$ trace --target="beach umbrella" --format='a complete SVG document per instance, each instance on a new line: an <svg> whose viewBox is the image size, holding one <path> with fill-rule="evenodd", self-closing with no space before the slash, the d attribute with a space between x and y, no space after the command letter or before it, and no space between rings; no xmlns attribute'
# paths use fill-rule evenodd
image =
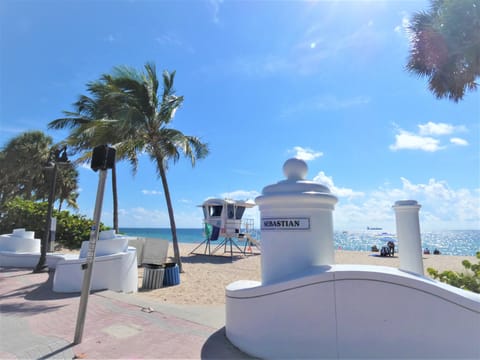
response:
<svg viewBox="0 0 480 360"><path fill-rule="evenodd" d="M398 242L397 238L390 236L382 236L384 237L380 237L377 239L383 242L390 242L390 241L394 243L397 243Z"/></svg>

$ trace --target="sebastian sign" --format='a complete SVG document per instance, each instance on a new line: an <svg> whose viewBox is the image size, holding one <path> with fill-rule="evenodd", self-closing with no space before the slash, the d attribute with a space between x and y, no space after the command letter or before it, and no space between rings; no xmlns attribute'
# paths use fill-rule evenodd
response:
<svg viewBox="0 0 480 360"><path fill-rule="evenodd" d="M268 230L310 230L310 218L261 218L261 231Z"/></svg>

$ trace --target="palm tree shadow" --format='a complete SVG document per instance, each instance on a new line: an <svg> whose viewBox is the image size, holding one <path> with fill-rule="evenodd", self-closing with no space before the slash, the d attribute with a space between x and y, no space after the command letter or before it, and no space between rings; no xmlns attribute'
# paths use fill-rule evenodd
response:
<svg viewBox="0 0 480 360"><path fill-rule="evenodd" d="M66 305L56 305L52 306L27 302L23 302L19 303L9 303L0 305L1 313L7 316L10 314L14 314L15 316L22 317L26 317L32 315L39 314L43 314L49 312L55 311L65 306Z"/></svg>
<svg viewBox="0 0 480 360"><path fill-rule="evenodd" d="M49 272L47 280L34 289L28 292L25 297L26 300L37 301L55 300L66 299L70 298L79 297L80 293L79 292L71 293L58 293L53 291L53 285L54 271Z"/></svg>
<svg viewBox="0 0 480 360"><path fill-rule="evenodd" d="M78 296L80 293L57 293L53 292L53 284L54 272L48 272L48 279L42 283L32 282L24 286L0 295L3 299L19 297L22 297L26 300L38 301L39 300L52 300L69 298ZM35 274L31 272L27 272L23 269L8 269L8 273L19 273L14 275L9 274L9 278L18 277L27 277ZM2 268L0 272L4 272ZM31 279L26 281L32 281Z"/></svg>
<svg viewBox="0 0 480 360"><path fill-rule="evenodd" d="M57 294L52 292L53 273L49 273L47 281L40 283L32 283L12 291L2 296L3 301L0 306L2 314L6 316L13 314L21 317L55 311L67 305L63 303L38 303L38 301L45 300L54 300L66 298L65 294ZM24 274L24 276L28 276L30 274ZM68 298L73 295L68 294ZM14 275L18 277L22 275Z"/></svg>

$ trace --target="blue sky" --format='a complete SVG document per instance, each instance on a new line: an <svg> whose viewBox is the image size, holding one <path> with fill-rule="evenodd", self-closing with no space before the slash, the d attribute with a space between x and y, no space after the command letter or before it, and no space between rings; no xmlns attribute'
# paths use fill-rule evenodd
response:
<svg viewBox="0 0 480 360"><path fill-rule="evenodd" d="M288 158L296 156L305 159L309 167L307 178L326 185L340 198L333 216L336 230L360 230L372 225L394 230L394 215L391 207L396 200L415 199L421 204L421 230L480 229L480 128L480 92L469 93L460 103L437 99L428 91L426 81L404 71L409 45L405 26L413 12L428 9L428 1L91 1L2 0L0 4L0 145L26 130L42 130L59 142L67 133L47 129L47 123L61 116L85 89L85 85L120 64L140 68L148 61L155 62L158 70L176 70L175 90L186 98L172 125L186 134L198 136L210 146L211 154L192 168L185 158L169 167L168 178L178 227L202 227L202 212L197 206L209 197L256 198L265 186L283 180L282 165ZM120 227L169 227L162 186L148 157L142 156L137 175L133 176L128 163L119 163ZM80 168L80 213L92 217L99 175L87 168ZM109 183L106 189L102 221L111 226L112 203ZM250 213L258 222L258 209Z"/></svg>

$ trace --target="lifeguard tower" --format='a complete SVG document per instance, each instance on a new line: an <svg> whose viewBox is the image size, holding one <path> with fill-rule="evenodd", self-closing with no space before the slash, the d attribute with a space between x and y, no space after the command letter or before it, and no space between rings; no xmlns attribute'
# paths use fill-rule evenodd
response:
<svg viewBox="0 0 480 360"><path fill-rule="evenodd" d="M204 216L205 236L205 240L198 245L191 253L195 253L198 248L204 246L203 254L214 255L219 249L224 248L224 253L229 250L231 257L235 251L245 255L248 252L253 253L252 246L256 247L260 250L260 244L252 235L254 228L254 223L253 219L242 219L246 209L254 207L255 203L252 201L244 201L229 199L212 198L207 200L201 205ZM211 247L213 241L217 245L212 251ZM243 247L238 244L241 240Z"/></svg>

